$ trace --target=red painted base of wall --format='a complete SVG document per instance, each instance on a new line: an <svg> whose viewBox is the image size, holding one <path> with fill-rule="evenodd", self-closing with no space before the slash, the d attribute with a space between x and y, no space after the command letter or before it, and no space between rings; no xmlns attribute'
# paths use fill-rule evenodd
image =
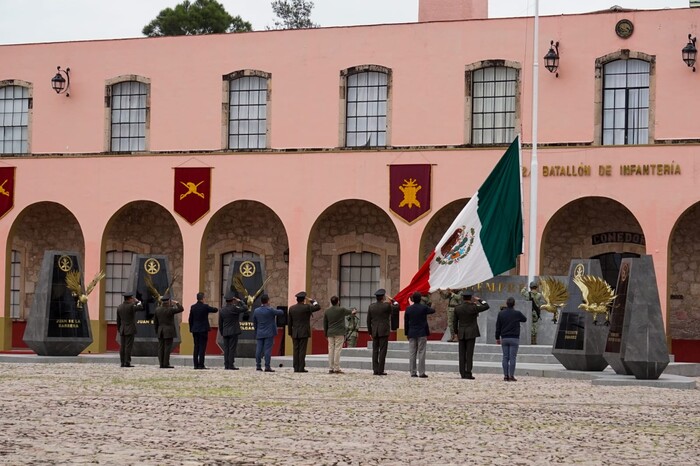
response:
<svg viewBox="0 0 700 466"><path fill-rule="evenodd" d="M328 354L328 345L327 340L323 331L314 329L312 336L312 349L311 354ZM357 347L366 349L368 341L371 341L368 332L364 331L360 331L358 334L357 343ZM396 341L397 337L396 332L391 332L389 339L391 341ZM437 339L441 338L441 333L440 335Z"/></svg>
<svg viewBox="0 0 700 466"><path fill-rule="evenodd" d="M672 352L675 358L675 362L700 362L700 340L688 340L672 339Z"/></svg>
<svg viewBox="0 0 700 466"><path fill-rule="evenodd" d="M12 321L12 349L30 349L23 340L24 333L26 328L26 321Z"/></svg>

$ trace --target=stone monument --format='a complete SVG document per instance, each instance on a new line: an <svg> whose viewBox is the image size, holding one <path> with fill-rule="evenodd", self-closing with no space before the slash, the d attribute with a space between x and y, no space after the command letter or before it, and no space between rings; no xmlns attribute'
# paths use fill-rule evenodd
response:
<svg viewBox="0 0 700 466"><path fill-rule="evenodd" d="M45 251L34 298L24 334L24 341L36 354L44 356L77 356L93 342L87 302L82 303L66 285L66 276L71 272L81 272L81 257L79 253L67 251ZM84 277L81 277L81 284L84 290Z"/></svg>
<svg viewBox="0 0 700 466"><path fill-rule="evenodd" d="M639 258L626 258L622 260L616 291L617 296L613 304L610 327L604 354L605 359L618 374L633 375L638 379L658 379L670 361L664 328L652 256L645 255Z"/></svg>
<svg viewBox="0 0 700 466"><path fill-rule="evenodd" d="M569 300L559 316L556 336L553 346L552 353L559 362L568 370L592 371L602 371L609 365L603 356L608 332L608 327L604 322L596 321L591 313L583 311L578 307L583 301L582 292L574 282L574 276L590 275L602 277L600 262L596 259L577 259L571 261L568 283Z"/></svg>
<svg viewBox="0 0 700 466"><path fill-rule="evenodd" d="M143 302L143 311L136 311L136 326L137 332L134 339L133 356L148 356L155 357L158 353L158 342L153 321L156 309L160 304L154 292L149 286L149 281L160 296L172 287L172 279L167 256L163 255L138 255L134 256L131 267L127 290L135 292L135 298ZM179 325L176 325L177 335L173 342L173 350L180 344ZM181 319L181 315L177 314L176 319ZM181 301L177 296L172 298ZM116 339L119 343L119 334Z"/></svg>

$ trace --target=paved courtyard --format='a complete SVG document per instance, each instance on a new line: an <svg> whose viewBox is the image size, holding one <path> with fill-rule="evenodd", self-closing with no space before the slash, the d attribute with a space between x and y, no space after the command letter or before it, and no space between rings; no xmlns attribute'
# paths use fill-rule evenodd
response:
<svg viewBox="0 0 700 466"><path fill-rule="evenodd" d="M299 375L286 368L265 374L246 367L239 371L177 369L164 371L149 365L126 369L104 364L0 364L0 464L160 464L309 465L578 464L697 464L700 441L700 390L676 390L641 387L597 387L586 381L522 377L515 383L507 383L495 375L477 375L477 381L460 380L455 374L431 374L428 379L410 378L407 373L390 372L388 377L377 377L366 371L352 370L333 376L318 368Z"/></svg>

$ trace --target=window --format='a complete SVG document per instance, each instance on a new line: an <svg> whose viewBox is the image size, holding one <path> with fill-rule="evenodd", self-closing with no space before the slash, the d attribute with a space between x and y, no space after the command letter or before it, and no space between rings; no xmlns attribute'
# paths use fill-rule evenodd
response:
<svg viewBox="0 0 700 466"><path fill-rule="evenodd" d="M116 321L117 315L117 308L124 300L123 293L129 291L136 291L127 289L132 262L134 253L130 251L108 251L106 255L105 290L105 319L108 321Z"/></svg>
<svg viewBox="0 0 700 466"><path fill-rule="evenodd" d="M602 145L647 144L649 140L650 82L650 66L649 62L637 59L624 59L610 62L603 65L603 121Z"/></svg>
<svg viewBox="0 0 700 466"><path fill-rule="evenodd" d="M268 82L270 74L259 72L252 73L265 75L263 76L241 76L230 79L229 86L228 133L228 149L263 149L267 147ZM236 76L244 72L238 72L231 75Z"/></svg>
<svg viewBox="0 0 700 466"><path fill-rule="evenodd" d="M621 263L622 259L629 258L637 258L641 255L634 253L624 252L620 253L616 252L610 252L591 257L594 259L598 259L600 262L602 277L613 289L616 289Z"/></svg>
<svg viewBox="0 0 700 466"><path fill-rule="evenodd" d="M24 154L28 153L28 129L29 111L31 104L31 100L29 92L29 88L15 85L0 87L0 154Z"/></svg>
<svg viewBox="0 0 700 466"><path fill-rule="evenodd" d="M16 250L12 250L11 257L10 279L11 283L10 290L10 318L17 319L21 318L21 256L20 252Z"/></svg>
<svg viewBox="0 0 700 466"><path fill-rule="evenodd" d="M345 125L345 147L367 147L388 146L387 134L389 83L390 77L389 70L379 71L377 66L371 66L369 71L348 71L346 80Z"/></svg>
<svg viewBox="0 0 700 466"><path fill-rule="evenodd" d="M348 253L340 255L339 285L340 289L338 294L342 306L349 308L357 308L361 326L366 328L367 311L370 304L375 301L374 292L379 288L380 268L380 255L364 251L363 253Z"/></svg>
<svg viewBox="0 0 700 466"><path fill-rule="evenodd" d="M472 70L471 75L471 144L509 144L515 138L518 70L514 68L505 66L489 66Z"/></svg>
<svg viewBox="0 0 700 466"><path fill-rule="evenodd" d="M230 274L229 270L232 260L237 259L261 261L261 255L248 251L240 252L231 251L221 255L221 286L220 295L222 306L224 302L223 296L225 295L227 291L226 287L231 285L228 282Z"/></svg>
<svg viewBox="0 0 700 466"><path fill-rule="evenodd" d="M134 152L146 150L146 129L148 121L149 93L149 83L132 80L115 83L108 87L108 103L111 110L110 117L110 152Z"/></svg>

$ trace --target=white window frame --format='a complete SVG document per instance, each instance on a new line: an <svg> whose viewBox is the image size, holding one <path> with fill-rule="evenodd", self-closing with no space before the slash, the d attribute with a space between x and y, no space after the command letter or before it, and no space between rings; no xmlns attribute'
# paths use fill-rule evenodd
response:
<svg viewBox="0 0 700 466"><path fill-rule="evenodd" d="M0 154L9 155L25 155L30 153L31 129L31 122L33 103L32 83L18 80L5 80L0 82ZM8 98L7 92L12 92L12 98ZM15 96L19 92L21 96Z"/></svg>

